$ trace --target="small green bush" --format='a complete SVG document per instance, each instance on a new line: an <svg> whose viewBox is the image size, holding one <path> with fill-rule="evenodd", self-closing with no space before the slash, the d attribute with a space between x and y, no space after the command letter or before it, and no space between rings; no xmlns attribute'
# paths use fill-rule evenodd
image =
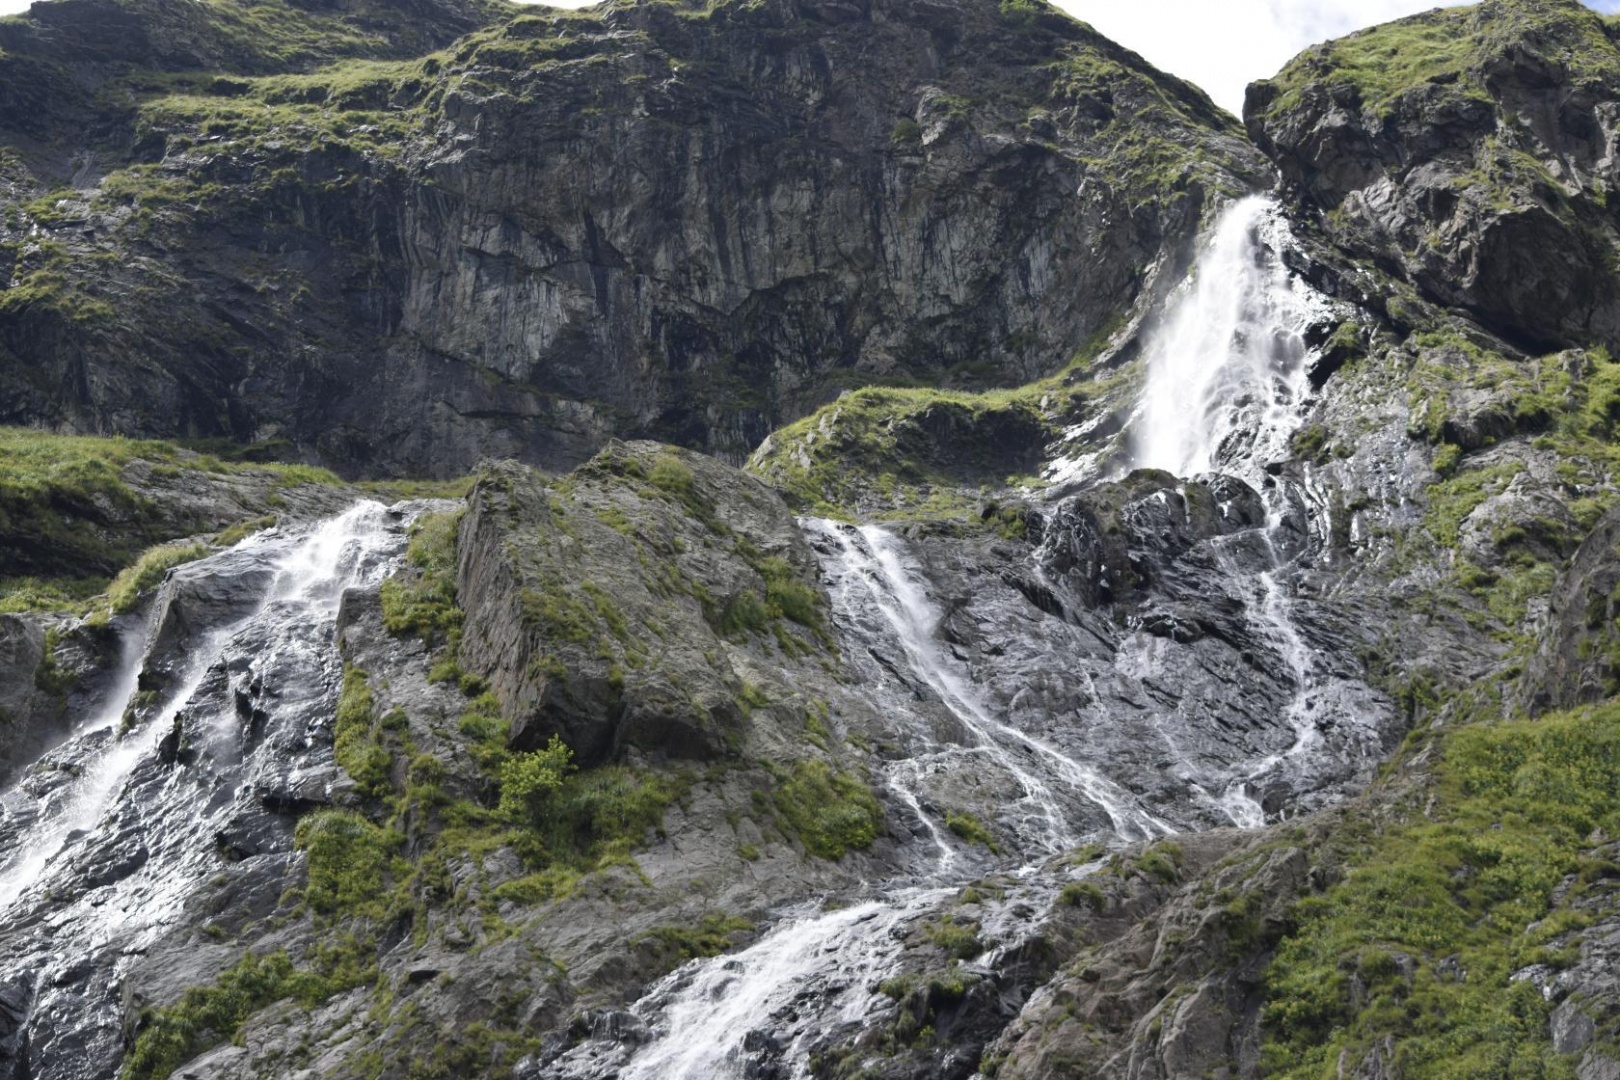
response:
<svg viewBox="0 0 1620 1080"><path fill-rule="evenodd" d="M396 833L376 825L353 811L332 809L316 812L301 819L295 831L295 844L307 853L308 879L304 898L312 910L327 915L380 915L383 911L402 838Z"/></svg>
<svg viewBox="0 0 1620 1080"><path fill-rule="evenodd" d="M982 953L985 947L978 935L980 927L977 923L969 921L957 921L954 917L947 915L939 921L927 925L923 932L930 942L942 949L953 959L970 960Z"/></svg>
<svg viewBox="0 0 1620 1080"><path fill-rule="evenodd" d="M1099 913L1105 909L1107 902L1106 896L1099 886L1089 881L1077 881L1067 883L1060 892L1059 901L1067 906L1085 907L1095 913Z"/></svg>
<svg viewBox="0 0 1620 1080"><path fill-rule="evenodd" d="M840 859L847 851L867 848L876 838L882 823L881 806L867 786L854 777L834 770L821 760L806 760L796 764L793 770L775 790L775 804L782 821L801 840L809 854L826 859Z"/></svg>
<svg viewBox="0 0 1620 1080"><path fill-rule="evenodd" d="M373 694L365 670L346 665L334 722L334 757L365 795L379 798L392 793L392 754L379 742Z"/></svg>
<svg viewBox="0 0 1620 1080"><path fill-rule="evenodd" d="M564 779L573 768L571 750L554 735L547 746L540 750L510 755L500 767L500 792L499 813L512 823L543 827L553 806L555 794L562 786Z"/></svg>
<svg viewBox="0 0 1620 1080"><path fill-rule="evenodd" d="M950 831L967 842L980 844L992 851L997 850L993 834L976 816L970 813L953 811L947 813L945 823Z"/></svg>
<svg viewBox="0 0 1620 1080"><path fill-rule="evenodd" d="M384 582L381 589L384 624L391 633L402 636L416 636L430 641L453 640L463 622L463 614L457 603L456 583L457 565L457 540L461 513L423 514L413 525L407 551L407 561L418 571L414 578L397 575Z"/></svg>

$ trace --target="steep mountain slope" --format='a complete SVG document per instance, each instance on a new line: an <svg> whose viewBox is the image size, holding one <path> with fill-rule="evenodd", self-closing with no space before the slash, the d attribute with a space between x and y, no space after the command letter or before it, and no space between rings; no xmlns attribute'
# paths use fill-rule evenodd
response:
<svg viewBox="0 0 1620 1080"><path fill-rule="evenodd" d="M1501 0L1420 16L1316 48L1251 93L1246 127L1269 164L1198 97L1044 8L830 2L797 6L614 5L575 15L337 9L295 47L233 52L223 15L165 39L198 43L72 73L136 109L105 127L98 190L25 206L43 295L1 313L15 331L79 304L63 343L87 376L71 395L33 380L25 408L143 430L225 432L357 470L454 469L489 448L576 467L565 475L485 462L465 499L381 507L318 470L224 463L179 447L7 434L0 453L27 482L0 486L0 537L33 574L0 629L0 719L22 778L0 798L0 1077L494 1076L538 1080L674 1077L1548 1077L1609 1080L1620 1070L1618 599L1620 366L1613 361L1613 27L1572 0ZM277 274L307 273L311 295L218 293L247 252ZM140 558L104 600L82 600L147 542L271 512L281 516ZM205 354L159 319L196 304L232 321ZM139 398L179 372L226 424ZM58 142L17 140L24 187L65 162ZM737 458L771 428L746 469L612 431L663 433ZM155 308L98 293L177 267ZM140 329L157 367L126 367L112 328ZM128 131L164 164L123 166ZM231 413L272 401L280 420Z"/></svg>
<svg viewBox="0 0 1620 1080"><path fill-rule="evenodd" d="M617 4L582 12L366 7L305 24L294 7L227 2L214 6L139 6L52 5L7 29L8 94L73 102L31 111L5 159L9 204L0 238L0 419L107 432L288 442L287 452L351 473L455 475L491 453L567 468L616 435L649 434L740 460L772 429L848 386L880 380L1008 386L1048 372L1135 301L1152 266L1183 251L1209 198L1267 181L1267 166L1207 97L1040 4ZM396 60L412 42L435 46L476 19L488 27L422 59Z"/></svg>

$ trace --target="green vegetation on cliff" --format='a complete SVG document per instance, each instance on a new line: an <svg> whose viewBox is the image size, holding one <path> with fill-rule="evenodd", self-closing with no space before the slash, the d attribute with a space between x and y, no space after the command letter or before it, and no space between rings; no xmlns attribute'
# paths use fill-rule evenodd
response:
<svg viewBox="0 0 1620 1080"><path fill-rule="evenodd" d="M1441 761L1427 807L1410 806L1376 829L1366 821L1336 839L1350 870L1343 881L1322 895L1302 901L1296 911L1297 928L1284 939L1266 976L1268 1002L1265 1013L1267 1075L1305 1080L1331 1069L1344 1050L1356 1061L1393 1037L1393 1067L1409 1078L1573 1077L1574 1061L1555 1053L1546 1036L1549 1005L1533 982L1510 978L1532 963L1563 967L1571 958L1571 940L1586 923L1579 899L1617 872L1612 864L1588 854L1596 838L1620 834L1620 701L1543 718L1463 727L1437 737Z"/></svg>
<svg viewBox="0 0 1620 1080"><path fill-rule="evenodd" d="M1489 64L1506 50L1530 42L1573 88L1593 84L1613 85L1620 76L1620 59L1609 22L1576 0L1489 0L1475 5L1434 10L1367 29L1306 50L1271 81L1278 94L1266 108L1269 115L1285 114L1298 106L1307 86L1352 87L1364 108L1385 113L1394 110L1404 95L1443 87L1489 105L1493 100L1486 86Z"/></svg>
<svg viewBox="0 0 1620 1080"><path fill-rule="evenodd" d="M0 579L0 607L14 610L79 608L84 599L112 586L108 602L114 611L126 611L173 566L206 554L208 545L165 543L189 535L227 530L211 541L219 547L238 541L246 534L234 528L249 520L264 528L275 522L263 512L277 506L287 489L304 485L338 488L341 481L327 470L301 465L231 461L164 442L49 434L33 430L0 427L0 550L4 550L6 570L18 576ZM214 505L196 498L212 489L221 495ZM173 499L175 491L184 489L191 498Z"/></svg>
<svg viewBox="0 0 1620 1080"><path fill-rule="evenodd" d="M963 518L979 513L983 495L1022 483L1047 463L1049 453L1071 425L1120 408L1136 380L1134 371L1093 370L1091 364L1107 345L1107 333L1099 334L1061 374L1012 390L973 392L917 388L869 387L845 393L837 401L774 433L750 460L748 469L774 485L797 507L831 517Z"/></svg>

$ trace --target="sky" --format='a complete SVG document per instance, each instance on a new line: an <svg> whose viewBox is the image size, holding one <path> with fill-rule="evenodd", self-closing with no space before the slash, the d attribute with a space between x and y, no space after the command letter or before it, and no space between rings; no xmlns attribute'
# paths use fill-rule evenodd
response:
<svg viewBox="0 0 1620 1080"><path fill-rule="evenodd" d="M1276 73L1289 59L1310 45L1370 25L1446 4L1446 0L1054 0L1058 5L1161 68L1200 85L1223 107L1240 115L1245 85ZM1588 0L1590 6L1607 13L1620 13L1620 0ZM0 15L25 10L29 0L0 0ZM591 0L566 0L562 6L581 6Z"/></svg>

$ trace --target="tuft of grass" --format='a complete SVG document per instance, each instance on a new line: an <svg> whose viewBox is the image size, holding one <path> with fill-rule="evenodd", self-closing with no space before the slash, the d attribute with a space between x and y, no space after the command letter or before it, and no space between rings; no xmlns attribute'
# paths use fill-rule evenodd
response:
<svg viewBox="0 0 1620 1080"><path fill-rule="evenodd" d="M464 616L457 603L456 583L457 565L457 539L461 516L460 512L421 515L413 524L407 550L407 561L416 571L415 578L397 574L383 583L381 591L384 625L391 633L403 636L417 636L434 643L453 638L458 632Z"/></svg>
<svg viewBox="0 0 1620 1080"><path fill-rule="evenodd" d="M671 968L691 959L718 956L734 948L737 935L751 933L755 924L743 918L718 914L705 915L695 926L670 925L658 927L641 936L638 940L652 943L663 957L666 965Z"/></svg>
<svg viewBox="0 0 1620 1080"><path fill-rule="evenodd" d="M1084 907L1095 913L1099 913L1105 909L1107 903L1106 896L1099 886L1089 881L1076 881L1067 883L1060 892L1059 901L1065 905L1077 907Z"/></svg>
<svg viewBox="0 0 1620 1080"><path fill-rule="evenodd" d="M392 756L378 739L378 720L367 672L346 664L334 722L334 756L364 794L377 798L387 797L393 791Z"/></svg>
<svg viewBox="0 0 1620 1080"><path fill-rule="evenodd" d="M205 557L211 551L206 545L196 544L159 545L144 552L133 565L123 570L113 580L108 590L108 600L113 612L119 614L127 613L135 608L145 594L162 582L170 570Z"/></svg>
<svg viewBox="0 0 1620 1080"><path fill-rule="evenodd" d="M960 960L970 960L982 953L986 947L979 936L980 924L970 921L959 921L953 916L947 915L938 921L925 926L924 935L931 943L944 950L950 957Z"/></svg>
<svg viewBox="0 0 1620 1080"><path fill-rule="evenodd" d="M775 806L784 825L799 838L811 855L827 859L840 859L847 851L868 848L876 838L882 825L881 806L867 785L849 774L835 771L823 761L813 759L798 762L775 789Z"/></svg>
<svg viewBox="0 0 1620 1080"><path fill-rule="evenodd" d="M173 1007L144 1013L136 1029L136 1037L121 1074L122 1080L160 1080L211 1046L233 1038L248 1018L261 1009L280 1000L293 999L308 1008L367 979L372 972L356 965L331 964L325 973L298 969L284 950L265 954L247 953L211 986L189 988Z"/></svg>
<svg viewBox="0 0 1620 1080"><path fill-rule="evenodd" d="M998 851L993 834L976 816L970 813L952 811L947 814L945 824L950 831L967 842L980 844L994 852Z"/></svg>

